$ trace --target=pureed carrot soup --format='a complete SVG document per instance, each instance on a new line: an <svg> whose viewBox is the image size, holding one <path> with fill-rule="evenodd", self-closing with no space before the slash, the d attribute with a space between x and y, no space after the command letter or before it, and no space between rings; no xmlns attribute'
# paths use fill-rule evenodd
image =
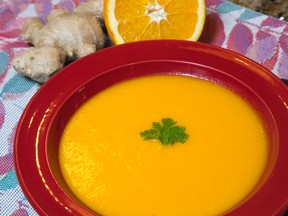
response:
<svg viewBox="0 0 288 216"><path fill-rule="evenodd" d="M190 77L171 75L159 75L139 78L116 84L94 96L75 113L65 129L61 140L59 153L61 170L68 185L78 198L89 207L100 214L111 216L151 215L155 216L196 215L218 215L232 208L248 196L259 180L265 168L268 152L268 143L266 134L260 118L250 105L240 97L231 91L210 82ZM154 122L154 134L159 125L164 127L162 120L167 118L177 123L172 126L182 129L172 133L188 135L178 142L171 144L162 144L157 138L145 140L145 131L151 131Z"/></svg>

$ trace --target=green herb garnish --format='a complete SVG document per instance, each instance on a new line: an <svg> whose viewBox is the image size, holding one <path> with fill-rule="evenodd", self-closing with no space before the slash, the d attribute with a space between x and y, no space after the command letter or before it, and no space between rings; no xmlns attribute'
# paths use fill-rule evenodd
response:
<svg viewBox="0 0 288 216"><path fill-rule="evenodd" d="M152 125L152 129L143 131L139 134L145 139L143 140L149 140L151 139L158 140L164 145L170 144L174 144L176 142L185 143L186 139L190 136L185 133L186 128L185 127L175 126L177 122L176 122L170 118L163 118L162 120L161 118L162 126L160 122L153 122Z"/></svg>

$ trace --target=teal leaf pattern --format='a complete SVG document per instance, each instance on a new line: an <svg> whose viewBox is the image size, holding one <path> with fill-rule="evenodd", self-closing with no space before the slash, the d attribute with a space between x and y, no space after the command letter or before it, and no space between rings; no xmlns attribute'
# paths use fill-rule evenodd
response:
<svg viewBox="0 0 288 216"><path fill-rule="evenodd" d="M10 171L0 180L0 190L4 190L3 191L7 190L12 189L18 186L18 182L15 171L14 169Z"/></svg>
<svg viewBox="0 0 288 216"><path fill-rule="evenodd" d="M217 12L221 14L225 14L233 12L231 11L243 10L243 7L239 6L239 5L228 2L223 2L222 5L221 3L217 9Z"/></svg>
<svg viewBox="0 0 288 216"><path fill-rule="evenodd" d="M254 11L250 10L249 11L248 9L244 11L239 18L239 20L247 20L252 19L263 15Z"/></svg>
<svg viewBox="0 0 288 216"><path fill-rule="evenodd" d="M9 95L25 93L26 92L36 85L36 82L29 79L20 74L16 74L5 84L1 92L0 91L0 96L2 96L5 94L9 94Z"/></svg>
<svg viewBox="0 0 288 216"><path fill-rule="evenodd" d="M1 52L0 53L0 75L4 73L7 67L9 60L9 54L7 52L3 51Z"/></svg>

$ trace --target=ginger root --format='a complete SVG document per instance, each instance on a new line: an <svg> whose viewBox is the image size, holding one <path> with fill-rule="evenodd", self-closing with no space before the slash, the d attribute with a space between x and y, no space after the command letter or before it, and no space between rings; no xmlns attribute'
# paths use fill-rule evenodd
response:
<svg viewBox="0 0 288 216"><path fill-rule="evenodd" d="M104 22L103 5L103 0L89 0L86 2L82 2L79 6L75 8L74 13L81 14L90 15L95 17L98 18L103 26L104 28Z"/></svg>
<svg viewBox="0 0 288 216"><path fill-rule="evenodd" d="M24 22L22 36L25 42L32 44L35 47L31 47L20 55L15 57L12 62L12 66L20 73L38 82L43 83L47 81L51 76L64 67L65 62L78 59L104 47L106 39L106 36L102 28L104 24L103 17L103 0L89 0L86 2L82 3L71 13L61 9L53 10L47 18L47 24L44 24L39 18L32 18Z"/></svg>

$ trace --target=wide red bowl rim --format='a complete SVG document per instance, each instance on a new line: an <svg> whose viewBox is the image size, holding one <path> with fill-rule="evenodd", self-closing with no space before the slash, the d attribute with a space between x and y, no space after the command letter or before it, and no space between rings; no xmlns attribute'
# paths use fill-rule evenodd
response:
<svg viewBox="0 0 288 216"><path fill-rule="evenodd" d="M103 49L76 61L67 66L55 75L38 90L27 106L19 122L16 133L14 148L15 169L21 187L28 200L38 213L42 215L94 215L91 211L70 198L59 185L53 175L47 155L47 135L58 111L68 98L75 94L79 94L86 84L100 76L114 70L134 64L145 64L161 62L168 62L177 64L183 62L198 66L218 70L235 79L252 89L267 105L275 122L277 128L279 143L272 170L259 190L245 202L225 214L230 216L237 215L279 215L285 211L288 201L288 154L288 138L285 134L288 130L288 94L287 87L272 73L257 63L237 53L218 47L197 42L170 40L163 40L159 41L146 41L123 44ZM165 63L160 66L165 70Z"/></svg>

